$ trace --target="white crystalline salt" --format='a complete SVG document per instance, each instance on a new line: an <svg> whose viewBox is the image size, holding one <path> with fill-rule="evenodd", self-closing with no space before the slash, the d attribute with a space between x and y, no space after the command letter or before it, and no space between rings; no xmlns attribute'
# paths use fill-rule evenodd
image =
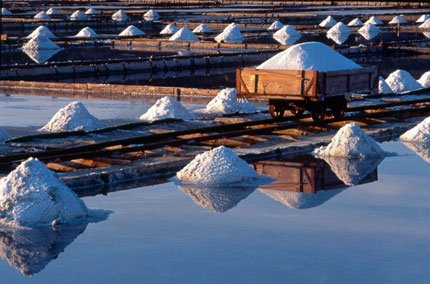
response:
<svg viewBox="0 0 430 284"><path fill-rule="evenodd" d="M29 38L28 39L34 38L40 35L44 36L48 38L56 38L56 37L47 27L43 26L40 26L37 28L25 38Z"/></svg>
<svg viewBox="0 0 430 284"><path fill-rule="evenodd" d="M331 16L329 16L318 25L321 27L332 27L338 22Z"/></svg>
<svg viewBox="0 0 430 284"><path fill-rule="evenodd" d="M430 19L430 16L428 14L424 14L420 16L416 21L416 23L422 23L429 19Z"/></svg>
<svg viewBox="0 0 430 284"><path fill-rule="evenodd" d="M96 9L92 8L90 8L84 13L87 15L99 15L99 13Z"/></svg>
<svg viewBox="0 0 430 284"><path fill-rule="evenodd" d="M393 94L393 90L390 87L382 77L379 77L378 88L378 93L381 94Z"/></svg>
<svg viewBox="0 0 430 284"><path fill-rule="evenodd" d="M0 128L0 143L1 143L11 138L11 137L7 132L7 131L2 128Z"/></svg>
<svg viewBox="0 0 430 284"><path fill-rule="evenodd" d="M35 62L39 64L41 64L47 61L53 56L61 50L62 49L42 49L36 48L38 49L22 49L23 52L28 56Z"/></svg>
<svg viewBox="0 0 430 284"><path fill-rule="evenodd" d="M86 27L82 29L74 36L77 37L83 37L87 38L98 37L98 35L93 29L89 27Z"/></svg>
<svg viewBox="0 0 430 284"><path fill-rule="evenodd" d="M71 14L70 19L73 20L86 20L88 19L86 15L79 10L77 10Z"/></svg>
<svg viewBox="0 0 430 284"><path fill-rule="evenodd" d="M78 101L70 103L66 106L58 111L45 126L43 126L40 130L52 132L66 131L83 130L85 131L92 130L106 126L95 117L91 115L82 103Z"/></svg>
<svg viewBox="0 0 430 284"><path fill-rule="evenodd" d="M427 20L418 27L420 28L430 28L430 19Z"/></svg>
<svg viewBox="0 0 430 284"><path fill-rule="evenodd" d="M54 43L48 38L42 35L39 35L31 39L26 43L23 45L23 49L28 49L47 50L56 50L60 49L60 47Z"/></svg>
<svg viewBox="0 0 430 284"><path fill-rule="evenodd" d="M169 24L165 26L161 32L160 30L160 34L162 34L171 35L175 33L180 29L176 27L176 26L172 24Z"/></svg>
<svg viewBox="0 0 430 284"><path fill-rule="evenodd" d="M182 28L169 38L169 41L199 41L199 40L195 34L193 34L191 30L186 27L182 27Z"/></svg>
<svg viewBox="0 0 430 284"><path fill-rule="evenodd" d="M402 24L406 24L407 22L406 20L399 16L395 16L389 23L390 24L398 24L398 23Z"/></svg>
<svg viewBox="0 0 430 284"><path fill-rule="evenodd" d="M154 21L160 18L160 17L156 11L151 9L152 10L147 11L143 16L143 18L147 21Z"/></svg>
<svg viewBox="0 0 430 284"><path fill-rule="evenodd" d="M285 25L272 35L274 36L272 37L300 37L301 35L300 33L295 30L293 26L289 25Z"/></svg>
<svg viewBox="0 0 430 284"><path fill-rule="evenodd" d="M414 127L403 134L400 137L401 140L406 141L424 143L428 144L429 142L430 144L430 117L428 117Z"/></svg>
<svg viewBox="0 0 430 284"><path fill-rule="evenodd" d="M220 146L210 151L205 152L196 156L192 161L176 174L179 180L185 183L210 186L229 186L260 183L262 180L267 179L259 175L253 168L240 158L230 149L224 146Z"/></svg>
<svg viewBox="0 0 430 284"><path fill-rule="evenodd" d="M187 120L196 119L196 116L188 111L181 103L176 101L171 97L167 96L161 99L160 99L150 108L149 108L147 112L140 117L141 120L149 121L153 121L171 118L178 119Z"/></svg>
<svg viewBox="0 0 430 284"><path fill-rule="evenodd" d="M372 138L363 131L357 123L349 123L341 128L332 139L330 144L328 146L315 149L313 153L318 156L342 157L356 159L363 159L375 157L384 157L385 153L374 139Z"/></svg>
<svg viewBox="0 0 430 284"><path fill-rule="evenodd" d="M393 91L395 93L402 93L417 90L422 88L422 86L415 79L410 73L404 70L397 70L393 72L385 79L386 82Z"/></svg>
<svg viewBox="0 0 430 284"><path fill-rule="evenodd" d="M267 30L271 31L276 30L278 30L284 27L284 23L283 25L280 21L276 20L277 21L273 22Z"/></svg>
<svg viewBox="0 0 430 284"><path fill-rule="evenodd" d="M371 40L372 39L378 35L380 31L376 26L370 23L365 23L363 27L362 27L358 30L361 35L367 40Z"/></svg>
<svg viewBox="0 0 430 284"><path fill-rule="evenodd" d="M6 8L2 8L1 11L1 15L12 15L12 13Z"/></svg>
<svg viewBox="0 0 430 284"><path fill-rule="evenodd" d="M299 40L301 36L292 37L290 36L284 37L286 36L273 36L274 39L279 43L283 45L292 45L298 41L298 38Z"/></svg>
<svg viewBox="0 0 430 284"><path fill-rule="evenodd" d="M430 71L428 71L424 73L417 82L424 88L429 88L430 86Z"/></svg>
<svg viewBox="0 0 430 284"><path fill-rule="evenodd" d="M383 22L375 16L373 16L369 18L365 23L365 24L369 23L375 25L383 25Z"/></svg>
<svg viewBox="0 0 430 284"><path fill-rule="evenodd" d="M224 29L222 33L221 33L215 37L215 41L219 43L221 42L230 43L241 43L244 39L243 35L242 35L238 26L234 23L232 23Z"/></svg>
<svg viewBox="0 0 430 284"><path fill-rule="evenodd" d="M206 109L206 113L225 114L238 113L252 113L257 111L257 107L251 103L245 100L237 100L237 92L235 88L227 88L220 91L215 98L214 98L207 104Z"/></svg>
<svg viewBox="0 0 430 284"><path fill-rule="evenodd" d="M193 31L193 33L198 33L196 34L203 33L212 33L213 31L208 26L204 24L200 24L200 25L196 27Z"/></svg>
<svg viewBox="0 0 430 284"><path fill-rule="evenodd" d="M145 33L144 32L133 25L130 25L119 34L119 36L132 36L145 35Z"/></svg>
<svg viewBox="0 0 430 284"><path fill-rule="evenodd" d="M271 69L294 70L308 70L327 71L331 71L362 68L362 67L329 47L319 42L308 42L306 43L296 44L269 59L255 68L260 69Z"/></svg>
<svg viewBox="0 0 430 284"><path fill-rule="evenodd" d="M347 26L341 22L339 22L336 24L331 28L327 31L327 34L350 34L350 32Z"/></svg>
<svg viewBox="0 0 430 284"><path fill-rule="evenodd" d="M7 176L0 180L0 222L5 225L9 225L23 227L29 227L48 226L52 224L71 223L76 223L80 220L84 220L89 217L89 212L82 200L56 177L54 173L47 169L44 164L36 159L30 158L23 162L13 171Z"/></svg>
<svg viewBox="0 0 430 284"><path fill-rule="evenodd" d="M51 19L51 17L43 11L40 12L33 17L35 19Z"/></svg>
<svg viewBox="0 0 430 284"><path fill-rule="evenodd" d="M54 8L49 8L47 12L45 12L49 15L59 15L60 13Z"/></svg>
<svg viewBox="0 0 430 284"><path fill-rule="evenodd" d="M116 21L121 22L127 21L128 17L125 12L121 9L120 9L111 16L112 20Z"/></svg>
<svg viewBox="0 0 430 284"><path fill-rule="evenodd" d="M356 18L352 20L347 24L347 26L351 26L353 27L358 26L362 26L363 24L363 22L358 18Z"/></svg>

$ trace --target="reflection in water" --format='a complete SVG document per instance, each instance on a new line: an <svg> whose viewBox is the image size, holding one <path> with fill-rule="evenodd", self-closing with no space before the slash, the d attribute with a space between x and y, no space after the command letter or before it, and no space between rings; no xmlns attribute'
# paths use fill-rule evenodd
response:
<svg viewBox="0 0 430 284"><path fill-rule="evenodd" d="M61 50L62 49L23 49L23 52L27 55L35 62L39 64L41 64L47 61L53 56Z"/></svg>
<svg viewBox="0 0 430 284"><path fill-rule="evenodd" d="M340 45L344 43L348 38L350 35L350 33L329 33L325 36L330 39L334 41L336 44Z"/></svg>
<svg viewBox="0 0 430 284"><path fill-rule="evenodd" d="M375 38L377 35L378 37L379 31L378 32L374 31L376 32L361 31L359 30L360 35L364 37L367 40L371 40Z"/></svg>
<svg viewBox="0 0 430 284"><path fill-rule="evenodd" d="M423 32L423 34L426 38L430 39L430 32Z"/></svg>
<svg viewBox="0 0 430 284"><path fill-rule="evenodd" d="M211 211L220 213L225 212L234 207L242 200L248 197L255 189L255 187L228 187L224 188L208 187L198 187L196 186L182 185L177 187L182 191L189 197L197 204L204 208L211 210Z"/></svg>
<svg viewBox="0 0 430 284"><path fill-rule="evenodd" d="M283 45L291 45L295 43L301 36L291 36L287 37L283 36L273 36L274 39L278 42Z"/></svg>
<svg viewBox="0 0 430 284"><path fill-rule="evenodd" d="M403 144L413 151L425 161L429 163L430 163L430 144L424 143L418 143L402 141Z"/></svg>
<svg viewBox="0 0 430 284"><path fill-rule="evenodd" d="M59 254L81 234L86 230L87 223L73 226L46 227L28 228L0 228L0 256L24 275L31 276L43 270L50 261L57 258Z"/></svg>

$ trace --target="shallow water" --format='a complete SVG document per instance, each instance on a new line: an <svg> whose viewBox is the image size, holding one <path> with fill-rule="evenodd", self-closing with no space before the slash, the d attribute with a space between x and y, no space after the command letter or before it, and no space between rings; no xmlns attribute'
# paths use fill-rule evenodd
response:
<svg viewBox="0 0 430 284"><path fill-rule="evenodd" d="M26 251L41 252L33 257L43 256L45 268L31 277L24 276L17 270L37 262L33 259L26 262L25 256L14 268L4 261L0 263L0 272L5 283L184 283L286 283L427 283L430 272L428 240L430 236L429 222L430 190L430 165L398 141L381 144L386 151L397 152L400 156L385 158L377 168L377 181L331 190L333 194L321 204L308 209L296 209L288 207L258 190L249 189L236 206L221 213L216 213L197 204L173 183L164 184L84 198L89 208L101 208L115 211L108 220L59 233L54 236L48 232L47 248L37 242L37 248L20 246L20 240L0 238L2 248L10 250L11 255ZM15 232L15 236L23 236L19 232ZM65 243L59 243L62 236ZM51 249L58 246L60 250Z"/></svg>

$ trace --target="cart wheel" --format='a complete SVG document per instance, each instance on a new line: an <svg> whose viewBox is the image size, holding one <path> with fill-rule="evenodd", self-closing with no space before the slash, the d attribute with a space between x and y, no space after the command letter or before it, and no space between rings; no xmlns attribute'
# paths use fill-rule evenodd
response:
<svg viewBox="0 0 430 284"><path fill-rule="evenodd" d="M340 118L344 117L345 114L347 109L347 102L345 98L343 97L341 98L340 98L333 103L332 110L333 116L336 118Z"/></svg>
<svg viewBox="0 0 430 284"><path fill-rule="evenodd" d="M311 115L312 119L316 122L323 120L326 114L326 107L325 103L317 103L319 104L314 104L311 109Z"/></svg>
<svg viewBox="0 0 430 284"><path fill-rule="evenodd" d="M273 119L274 118L279 118L283 117L284 113L284 109L282 108L276 108L275 105L271 105L273 104L269 105L269 112Z"/></svg>

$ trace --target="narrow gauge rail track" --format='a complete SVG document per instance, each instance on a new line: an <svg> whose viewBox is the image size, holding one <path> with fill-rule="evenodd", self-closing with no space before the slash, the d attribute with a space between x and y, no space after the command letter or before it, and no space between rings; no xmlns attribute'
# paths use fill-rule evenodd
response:
<svg viewBox="0 0 430 284"><path fill-rule="evenodd" d="M166 147L195 146L200 146L205 142L235 137L254 135L276 135L277 131L307 127L312 126L323 126L334 122L358 120L388 117L421 115L430 113L430 105L425 105L426 103L430 103L430 98L397 102L393 102L362 106L353 106L348 108L348 112L355 113L343 118L329 118L316 123L312 121L301 119L309 117L307 115L296 117L287 117L275 119L267 119L236 123L218 126L213 126L147 135L142 135L129 138L119 139L87 145L42 151L38 152L27 152L11 154L0 156L0 169L10 169L17 163L30 157L34 157L46 162L52 161L56 162L69 161L80 159L84 159L105 158L111 161L117 160L109 157L115 154L140 153L145 157L144 152ZM406 108L386 110L387 108L400 107L406 107ZM376 112L364 112L378 109L383 110ZM19 141L19 139L12 139L8 143ZM136 155L132 160L138 160L140 155ZM417 106L413 108L408 107L415 104ZM425 106L418 106L422 103ZM118 164L124 164L119 161ZM42 134L39 138L43 138Z"/></svg>

